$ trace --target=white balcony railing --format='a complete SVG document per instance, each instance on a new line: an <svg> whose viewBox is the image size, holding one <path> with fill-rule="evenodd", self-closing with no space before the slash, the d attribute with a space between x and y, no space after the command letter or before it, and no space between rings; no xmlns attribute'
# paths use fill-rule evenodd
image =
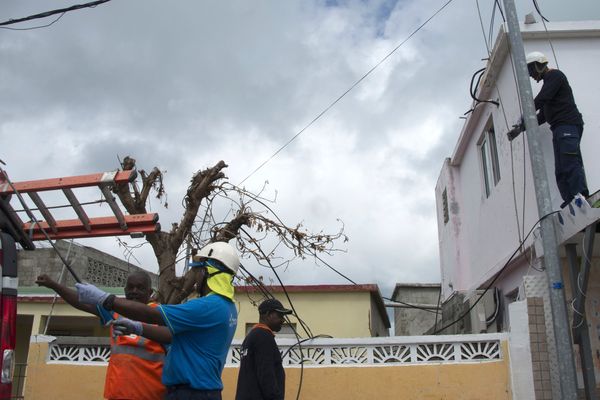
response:
<svg viewBox="0 0 600 400"><path fill-rule="evenodd" d="M294 339L281 339L277 341L283 356L283 365L292 367L301 365L320 367L328 366L357 365L367 366L375 365L442 363L486 362L502 360L504 356L501 342L507 338L504 334L422 336L345 339L311 339L299 344ZM106 364L110 355L110 348L107 342L98 338L60 338L50 344L48 359L48 363ZM227 356L227 366L234 367L239 365L241 341L235 339Z"/></svg>

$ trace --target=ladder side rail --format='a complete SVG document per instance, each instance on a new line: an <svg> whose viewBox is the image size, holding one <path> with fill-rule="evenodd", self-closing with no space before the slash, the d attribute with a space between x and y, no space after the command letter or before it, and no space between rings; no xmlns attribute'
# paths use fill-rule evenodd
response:
<svg viewBox="0 0 600 400"><path fill-rule="evenodd" d="M72 189L82 187L97 186L103 183L109 183L118 184L129 183L135 180L137 173L135 170L129 170L125 171L117 171L84 175L67 177L17 182L13 182L14 189L20 193L39 192L66 189ZM0 182L0 194L14 194L15 192L11 186L6 182Z"/></svg>

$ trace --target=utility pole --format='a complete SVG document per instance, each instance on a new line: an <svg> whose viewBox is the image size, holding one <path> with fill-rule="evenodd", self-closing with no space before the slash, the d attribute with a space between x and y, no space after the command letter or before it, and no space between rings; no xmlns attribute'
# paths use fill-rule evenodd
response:
<svg viewBox="0 0 600 400"><path fill-rule="evenodd" d="M553 220L546 217L552 212L552 208L547 174L545 168L540 138L541 133L538 125L531 86L525 58L524 48L514 0L503 0L507 21L508 35L511 53L514 60L519 93L523 109L522 111L526 129L538 211L540 219L542 242L544 254L544 261L549 287L549 294L553 323L561 391L560 400L577 400L577 387L576 374L570 328L566 306L562 273L558 249L557 236Z"/></svg>

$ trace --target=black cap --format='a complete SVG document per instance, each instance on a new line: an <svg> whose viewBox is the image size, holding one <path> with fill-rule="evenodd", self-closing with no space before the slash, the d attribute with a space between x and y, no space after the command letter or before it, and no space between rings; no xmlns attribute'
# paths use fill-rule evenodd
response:
<svg viewBox="0 0 600 400"><path fill-rule="evenodd" d="M282 304L279 300L275 299L268 299L259 304L258 309L260 314L265 314L271 311L275 311L284 314L291 314L292 310L284 308Z"/></svg>

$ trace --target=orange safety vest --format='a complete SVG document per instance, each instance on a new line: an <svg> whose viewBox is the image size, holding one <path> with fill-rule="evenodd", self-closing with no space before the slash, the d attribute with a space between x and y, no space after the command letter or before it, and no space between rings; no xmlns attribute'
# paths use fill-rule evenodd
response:
<svg viewBox="0 0 600 400"><path fill-rule="evenodd" d="M114 340L111 325L110 332L111 353L107 370L104 391L104 398L112 400L162 400L167 390L161 380L165 350L161 344L143 337L135 335L119 336ZM150 303L150 307L158 307L157 303ZM114 313L112 317L117 318L118 314Z"/></svg>

